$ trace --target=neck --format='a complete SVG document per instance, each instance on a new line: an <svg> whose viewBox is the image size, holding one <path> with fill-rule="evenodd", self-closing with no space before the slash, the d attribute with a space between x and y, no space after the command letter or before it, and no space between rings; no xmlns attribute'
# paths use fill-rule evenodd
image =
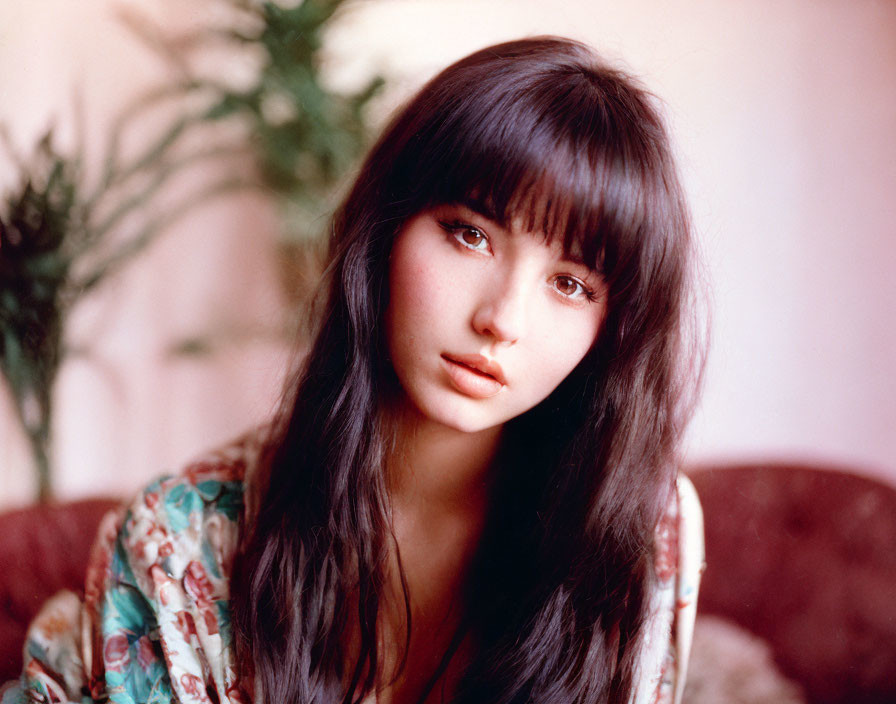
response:
<svg viewBox="0 0 896 704"><path fill-rule="evenodd" d="M388 643L402 643L407 627L403 590L397 558L398 554L408 590L412 622L408 664L395 685L382 695L382 701L404 701L395 692L405 690L415 694L409 699L416 701L430 675L435 672L452 639L461 627L464 610L465 583L485 523L493 480L495 459L501 435L500 427L477 433L463 433L429 421L415 411L404 411L391 419L396 422L394 448L387 458L386 467L396 551L390 560L389 585L382 604L383 627ZM471 642L467 636L443 677L441 688L451 689L459 678L461 669L471 658ZM388 649L383 657L384 679L388 682L397 665L398 651Z"/></svg>
<svg viewBox="0 0 896 704"><path fill-rule="evenodd" d="M430 421L415 411L402 411L397 418L396 443L387 463L390 493L394 506L407 510L426 512L431 518L440 515L468 515L485 511L494 475L493 467L501 435L501 426L474 433L466 433Z"/></svg>

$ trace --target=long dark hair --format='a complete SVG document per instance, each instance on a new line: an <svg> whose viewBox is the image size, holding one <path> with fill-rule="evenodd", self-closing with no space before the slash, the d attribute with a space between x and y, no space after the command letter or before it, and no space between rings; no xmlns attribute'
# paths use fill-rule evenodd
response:
<svg viewBox="0 0 896 704"><path fill-rule="evenodd" d="M687 414L692 364L688 319L691 246L690 222L664 127L653 100L630 76L602 62L587 47L564 38L542 37L490 46L452 65L431 80L393 120L371 152L333 222L327 296L314 342L294 383L288 409L277 426L274 458L254 482L260 500L243 527L232 583L233 628L240 666L262 702L348 703L374 688L377 671L377 618L391 536L384 466L389 441L381 406L396 385L380 324L388 301L388 260L394 237L408 218L436 204L465 203L502 224L518 217L574 251L603 274L608 290L608 314L595 345L573 372L542 404L506 424L496 465L497 479L486 527L468 582L467 625L476 632L477 655L461 676L454 695L457 702L625 702L637 686L638 656L652 582L655 528L673 491L677 446ZM350 658L343 644L350 604L360 624L360 653Z"/></svg>

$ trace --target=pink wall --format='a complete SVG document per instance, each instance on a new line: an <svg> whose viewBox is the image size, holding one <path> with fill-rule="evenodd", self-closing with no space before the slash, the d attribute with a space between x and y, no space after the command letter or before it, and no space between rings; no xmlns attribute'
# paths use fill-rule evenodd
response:
<svg viewBox="0 0 896 704"><path fill-rule="evenodd" d="M427 3L381 0L360 5L331 32L329 66L334 83L348 84L377 67L393 77L394 87L378 109L381 115L441 65L481 45L518 35L548 32L580 37L612 56L621 56L668 105L711 281L714 334L705 398L689 439L691 458L806 457L853 464L896 483L896 277L896 138L896 4L759 0L749 3L666 2L642 0L625 4L580 0L564 3L564 12L532 0L432 0ZM73 344L89 341L93 356L68 363L58 385L55 456L62 495L131 491L149 478L269 415L273 407L289 351L282 341L244 331L275 326L281 310L271 251L275 220L268 204L249 196L197 210L119 279L81 309L70 330ZM71 86L81 84L94 155L116 106L162 75L161 67L114 21L112 0L48 1L0 5L0 120L11 126L16 141L23 145L55 115L61 127L69 124ZM30 492L27 454L0 393L0 505L22 502ZM172 27L207 21L213 1L130 1ZM202 360L170 356L167 349L186 334L242 330ZM0 186L10 183L7 165L0 161Z"/></svg>

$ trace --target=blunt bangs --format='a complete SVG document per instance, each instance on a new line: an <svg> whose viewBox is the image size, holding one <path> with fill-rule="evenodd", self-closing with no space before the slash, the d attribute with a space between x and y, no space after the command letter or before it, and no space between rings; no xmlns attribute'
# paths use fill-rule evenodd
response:
<svg viewBox="0 0 896 704"><path fill-rule="evenodd" d="M571 55L568 65L546 62L532 54L520 57L510 56L496 72L492 55L487 74L471 59L449 69L455 75L437 77L418 95L414 132L395 164L393 193L411 213L445 203L462 203L504 226L515 225L543 235L547 241L559 241L566 255L601 273L610 284L620 272L614 271L636 251L651 220L647 203L655 203L648 161L656 159L644 130L644 116L615 88L612 68L591 73L581 67L581 56ZM542 62L541 70L532 71L532 62Z"/></svg>

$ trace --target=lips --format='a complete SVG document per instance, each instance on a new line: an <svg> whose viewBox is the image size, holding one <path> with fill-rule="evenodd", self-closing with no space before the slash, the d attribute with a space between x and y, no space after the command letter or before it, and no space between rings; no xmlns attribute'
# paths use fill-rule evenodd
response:
<svg viewBox="0 0 896 704"><path fill-rule="evenodd" d="M449 378L455 389L470 397L484 399L495 395L501 391L507 383L500 365L481 355L451 355L443 354L442 358Z"/></svg>

